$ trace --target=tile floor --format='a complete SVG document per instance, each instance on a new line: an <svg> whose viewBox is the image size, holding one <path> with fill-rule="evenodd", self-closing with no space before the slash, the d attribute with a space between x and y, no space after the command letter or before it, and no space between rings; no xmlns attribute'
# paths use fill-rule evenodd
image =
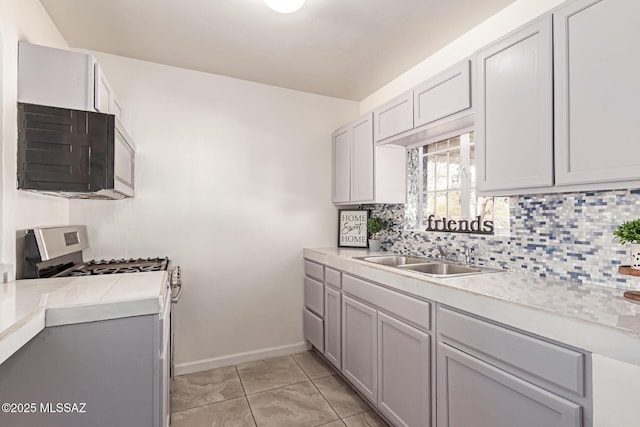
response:
<svg viewBox="0 0 640 427"><path fill-rule="evenodd" d="M243 427L247 426L284 427L380 427L387 426L355 392L315 352L311 351L288 356L268 359L179 376L175 378L171 406L172 413L171 427Z"/></svg>

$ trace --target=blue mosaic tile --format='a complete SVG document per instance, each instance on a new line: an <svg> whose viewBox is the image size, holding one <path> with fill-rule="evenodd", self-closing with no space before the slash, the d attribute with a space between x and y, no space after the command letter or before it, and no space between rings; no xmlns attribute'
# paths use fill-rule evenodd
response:
<svg viewBox="0 0 640 427"><path fill-rule="evenodd" d="M440 244L454 257L462 258L462 244L472 247L472 261L478 264L502 268L514 271L525 271L540 277L558 278L574 282L595 284L632 289L640 289L640 278L622 275L617 272L618 266L628 264L630 260L629 249L614 240L612 232L622 222L640 218L640 189L514 196L510 198L511 236L473 235L416 230L417 214L417 173L408 173L409 202L405 205L365 205L376 215L388 220L392 224L390 228L381 232L382 249L397 253L436 256L435 243ZM417 150L410 150L409 155L409 171L418 171L410 165L418 163Z"/></svg>

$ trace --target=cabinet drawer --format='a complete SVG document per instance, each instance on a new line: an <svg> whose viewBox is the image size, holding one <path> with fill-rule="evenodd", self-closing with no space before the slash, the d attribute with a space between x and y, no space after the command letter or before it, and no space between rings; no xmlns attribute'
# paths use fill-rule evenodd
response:
<svg viewBox="0 0 640 427"><path fill-rule="evenodd" d="M384 310L391 313L395 316L403 319L424 330L430 330L431 326L431 304L384 288L378 285L344 274L342 282L343 287L343 291L371 303Z"/></svg>
<svg viewBox="0 0 640 427"><path fill-rule="evenodd" d="M325 283L339 289L341 288L341 273L338 271L327 267L325 270Z"/></svg>
<svg viewBox="0 0 640 427"><path fill-rule="evenodd" d="M304 261L305 269L305 275L316 279L321 282L325 281L324 280L324 267L320 264L310 261L306 260Z"/></svg>
<svg viewBox="0 0 640 427"><path fill-rule="evenodd" d="M584 354L476 318L441 307L438 307L438 333L441 341L449 343L453 348L462 346L461 350L471 349L481 353L478 357L483 358L485 354L498 363L501 367L508 371L518 370L518 376L527 377L532 383L540 383L539 379L572 392L580 396L585 396L584 378L585 366Z"/></svg>
<svg viewBox="0 0 640 427"><path fill-rule="evenodd" d="M315 313L322 318L324 309L324 289L323 284L315 280L305 276L304 281L304 303L307 308Z"/></svg>
<svg viewBox="0 0 640 427"><path fill-rule="evenodd" d="M320 317L317 316L313 313L306 309L303 309L303 324L304 338L309 342L321 352L324 352L324 344L323 321Z"/></svg>

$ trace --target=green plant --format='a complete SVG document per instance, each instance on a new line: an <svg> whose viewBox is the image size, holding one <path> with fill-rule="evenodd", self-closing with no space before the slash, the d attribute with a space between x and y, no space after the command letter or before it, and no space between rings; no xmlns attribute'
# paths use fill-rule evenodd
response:
<svg viewBox="0 0 640 427"><path fill-rule="evenodd" d="M387 227L387 222L384 220L378 217L370 217L367 221L367 229L373 239L373 236L382 230Z"/></svg>
<svg viewBox="0 0 640 427"><path fill-rule="evenodd" d="M622 244L627 243L640 243L640 218L632 221L627 221L620 225L617 229L613 231L613 234Z"/></svg>

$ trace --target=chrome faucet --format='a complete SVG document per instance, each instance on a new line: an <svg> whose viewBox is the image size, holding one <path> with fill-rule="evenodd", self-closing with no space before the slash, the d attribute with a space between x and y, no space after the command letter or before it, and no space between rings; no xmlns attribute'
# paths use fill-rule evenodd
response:
<svg viewBox="0 0 640 427"><path fill-rule="evenodd" d="M465 244L462 245L464 259L466 265L470 265L471 263L471 248Z"/></svg>
<svg viewBox="0 0 640 427"><path fill-rule="evenodd" d="M436 242L435 247L439 253L439 256L444 259L448 259L448 254L446 250L439 244L438 245Z"/></svg>

